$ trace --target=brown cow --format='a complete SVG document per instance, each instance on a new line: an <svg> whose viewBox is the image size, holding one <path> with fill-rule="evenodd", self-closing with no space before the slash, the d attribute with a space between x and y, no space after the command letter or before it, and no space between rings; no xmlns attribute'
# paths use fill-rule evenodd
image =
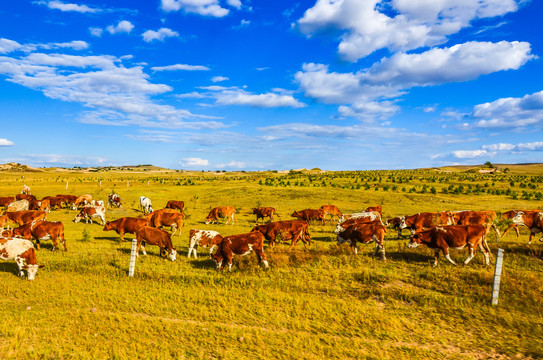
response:
<svg viewBox="0 0 543 360"><path fill-rule="evenodd" d="M224 207L220 206L221 207L216 207L210 210L209 214L208 215L205 220L205 224L214 223L219 221L219 218L226 218L226 220L225 224L227 224L230 218L232 225L234 224L235 208L232 206L228 206Z"/></svg>
<svg viewBox="0 0 543 360"><path fill-rule="evenodd" d="M307 245L311 245L311 237L308 228L308 224L306 221L293 220L289 221L282 221L260 225L256 225L252 230L261 232L268 241L271 246L275 245L279 236L283 240L293 239L292 240L289 250L301 239L304 244L304 246L307 250Z"/></svg>
<svg viewBox="0 0 543 360"><path fill-rule="evenodd" d="M5 260L15 260L19 269L19 277L24 278L24 270L26 270L28 275L28 280L34 280L36 274L39 268L43 268L43 265L37 265L36 254L33 243L28 240L16 238L11 239L9 238L0 238L0 259Z"/></svg>
<svg viewBox="0 0 543 360"><path fill-rule="evenodd" d="M403 237L402 232L401 234L402 230L400 227L401 223L403 217L397 217L393 218L386 220L385 224L387 227L391 227L398 232L398 238L399 238Z"/></svg>
<svg viewBox="0 0 543 360"><path fill-rule="evenodd" d="M92 217L96 217L100 218L100 222L103 226L105 223L105 208L102 206L86 205L81 208L79 213L75 216L74 220L75 224L84 219L86 223L93 222Z"/></svg>
<svg viewBox="0 0 543 360"><path fill-rule="evenodd" d="M324 205L320 207L324 212L324 216L328 215L329 213L331 216L330 220L331 222L334 216L338 216L338 222L342 215L343 215L340 211L338 207L334 205Z"/></svg>
<svg viewBox="0 0 543 360"><path fill-rule="evenodd" d="M61 201L61 203L65 204L65 206L69 208L70 206L74 204L77 198L77 196L68 194L68 195L59 194L55 197Z"/></svg>
<svg viewBox="0 0 543 360"><path fill-rule="evenodd" d="M257 215L256 216L256 219L257 223L260 218L262 218L263 223L265 217L269 217L270 222L274 221L273 220L273 216L276 210L272 207L260 207L256 208L252 208L253 214Z"/></svg>
<svg viewBox="0 0 543 360"><path fill-rule="evenodd" d="M228 263L228 271L231 271L233 255L237 255L241 256L246 255L254 251L260 264L263 261L265 268L269 267L266 257L263 251L263 247L264 237L262 233L258 231L254 231L250 233L235 235L224 237L220 243L217 252L211 256L215 260L218 269L222 269L225 258Z"/></svg>
<svg viewBox="0 0 543 360"><path fill-rule="evenodd" d="M107 221L102 231L107 231L114 230L120 235L120 239L124 241L124 234L127 233L135 234L136 230L140 227L147 226L148 220L145 218L124 217L113 221Z"/></svg>
<svg viewBox="0 0 543 360"><path fill-rule="evenodd" d="M15 198L12 196L7 196L5 197L0 197L0 207L8 207L9 205L10 204L15 201Z"/></svg>
<svg viewBox="0 0 543 360"><path fill-rule="evenodd" d="M455 225L474 225L478 224L486 226L489 225L493 228L496 233L498 240L501 236L499 230L495 224L493 223L496 218L496 213L493 211L458 211L453 213L453 220Z"/></svg>
<svg viewBox="0 0 543 360"><path fill-rule="evenodd" d="M191 229L189 232L189 241L188 258L190 258L192 253L194 254L194 258L197 258L197 250L198 246L210 247L210 257L215 247L219 245L223 238L217 231L209 230L203 230Z"/></svg>
<svg viewBox="0 0 543 360"><path fill-rule="evenodd" d="M539 212L542 210L511 210L500 214L503 219L511 220L520 212L524 212L522 213L526 214L534 212ZM507 232L508 232L512 229L514 229L517 235L517 240L520 236L519 225L512 221L504 231L501 237L505 236Z"/></svg>
<svg viewBox="0 0 543 360"><path fill-rule="evenodd" d="M371 223L349 225L344 231L337 235L337 244L340 245L344 243L349 243L354 250L355 256L357 253L357 242L364 244L366 244L372 241L376 244L373 256L375 256L381 249L381 256L383 261L386 261L384 242L385 233L387 232L385 227L381 221L375 221Z"/></svg>
<svg viewBox="0 0 543 360"><path fill-rule="evenodd" d="M26 194L18 194L14 197L16 197L16 200L21 200L25 199L29 201L29 202L36 201L37 201L37 199L34 195Z"/></svg>
<svg viewBox="0 0 543 360"><path fill-rule="evenodd" d="M0 226L2 229L3 230L7 227L8 231L9 229L9 223L10 219L5 215L1 215L0 218Z"/></svg>
<svg viewBox="0 0 543 360"><path fill-rule="evenodd" d="M183 212L184 208L184 203L183 201L171 200L169 202L168 200L166 207L164 208L173 209L177 209Z"/></svg>
<svg viewBox="0 0 543 360"><path fill-rule="evenodd" d="M366 208L365 211L366 212L371 212L375 211L379 213L382 217L382 205L377 205L379 206L374 206Z"/></svg>
<svg viewBox="0 0 543 360"><path fill-rule="evenodd" d="M453 223L452 215L450 211L443 212L428 212L418 213L412 216L407 215L402 218L400 226L401 229L410 229L412 234L422 231L425 228L429 228L440 225L452 225Z"/></svg>
<svg viewBox="0 0 543 360"><path fill-rule="evenodd" d="M171 238L169 233L163 230L146 226L141 226L136 231L137 246L136 253L138 256L140 247L142 248L144 255L147 255L145 248L147 244L153 245L157 245L160 249L160 255L165 258L168 257L171 261L175 261L177 252L175 248L173 248Z"/></svg>
<svg viewBox="0 0 543 360"><path fill-rule="evenodd" d="M346 230L349 226L354 225L371 224L378 223L384 225L381 220L382 219L373 219L369 217L363 217L361 218L351 218L341 223L338 223L334 232L336 235L341 233Z"/></svg>
<svg viewBox="0 0 543 360"><path fill-rule="evenodd" d="M16 223L20 226L32 221L37 220L46 220L46 215L45 211L25 210L27 211L7 212L5 214L12 222Z"/></svg>
<svg viewBox="0 0 543 360"><path fill-rule="evenodd" d="M294 211L291 216L294 217L307 221L309 224L310 220L321 220L321 224L323 225L325 224L324 219L324 214L325 214L323 209L303 209L305 210L298 211Z"/></svg>
<svg viewBox="0 0 543 360"><path fill-rule="evenodd" d="M24 225L17 228L13 229L13 236L22 237L28 240L34 238L36 241L36 246L37 250L40 250L40 240L47 240L51 239L53 243L53 252L57 247L57 241L59 238L61 243L64 247L65 251L67 251L66 242L64 236L64 227L62 222L55 222L38 220L36 221L29 222Z"/></svg>
<svg viewBox="0 0 543 360"><path fill-rule="evenodd" d="M489 258L490 250L486 241L486 235L488 228L482 225L452 225L448 226L439 226L413 234L408 244L408 248L417 248L420 244L424 244L430 248L435 250L435 256L434 267L438 265L439 251L443 251L446 259L454 265L457 265L450 257L449 252L449 248L462 248L468 245L469 255L464 262L465 266L470 262L475 255L477 245L483 251L485 258L485 264L489 266Z"/></svg>
<svg viewBox="0 0 543 360"><path fill-rule="evenodd" d="M78 207L86 205L92 202L92 195L87 194L85 195L79 195L73 203L72 210L74 210L78 209Z"/></svg>
<svg viewBox="0 0 543 360"><path fill-rule="evenodd" d="M528 244L532 244L531 243L533 236L537 233L543 232L543 212L532 212L524 213L523 211L519 211L516 216L512 219L515 224L527 227L530 231L530 234ZM543 236L538 241L543 241Z"/></svg>
<svg viewBox="0 0 543 360"><path fill-rule="evenodd" d="M177 230L179 230L179 236L181 236L181 229L183 225L184 219L184 215L178 212L160 211L156 211L149 217L148 226L162 229L163 226L170 226L173 231L172 236L174 235ZM173 210L171 209L162 209L165 210Z"/></svg>
<svg viewBox="0 0 543 360"><path fill-rule="evenodd" d="M6 212L11 212L24 211L29 210L29 201L25 199L21 199L23 200L18 200L13 202L9 204L6 210Z"/></svg>
<svg viewBox="0 0 543 360"><path fill-rule="evenodd" d="M107 206L110 207L110 206L113 207L121 208L122 206L121 199L119 195L115 193L113 193L108 195L108 202Z"/></svg>

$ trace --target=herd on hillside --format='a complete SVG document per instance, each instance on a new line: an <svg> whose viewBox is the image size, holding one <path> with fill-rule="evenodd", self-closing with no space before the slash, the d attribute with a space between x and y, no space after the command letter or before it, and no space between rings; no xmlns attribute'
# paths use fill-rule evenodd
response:
<svg viewBox="0 0 543 360"><path fill-rule="evenodd" d="M223 237L219 232L212 230L191 229L189 233L188 258L197 258L197 247L209 247L209 254L220 270L227 264L230 272L234 255L244 255L254 252L260 264L268 268L269 264L263 250L265 239L271 247L284 241L290 241L290 250L301 240L306 249L311 243L309 224L316 221L324 225L326 216L330 215L330 223L337 216L335 232L338 244L348 243L357 255L357 244L375 243L374 257L380 252L382 260L386 261L384 241L387 227L395 229L400 239L405 228L411 231L407 247L414 248L423 244L435 251L435 260L433 265L437 267L440 251L450 263L456 265L449 253L450 248L468 248L468 256L464 262L465 266L474 258L478 246L485 257L485 264L489 265L490 250L485 238L492 227L498 239L514 228L519 238L519 226L530 229L529 244L535 234L543 231L543 212L536 210L511 210L501 214L501 218L510 222L502 235L495 223L498 217L495 211L459 211L425 212L382 220L382 205L370 207L359 213L343 214L335 205L324 205L319 209L307 209L293 212L291 216L297 220L274 221L275 207L260 207L252 209L257 222L250 232ZM91 195L65 195L47 196L40 200L31 194L31 189L25 185L19 195L0 197L0 206L6 209L0 217L0 259L13 260L17 263L20 277L33 280L39 268L43 266L37 264L36 253L42 240L52 240L54 251L60 243L67 252L63 222L46 221L47 215L52 210L66 208L78 211L74 219L75 224L81 221L93 223L95 218L104 226L103 231L116 231L123 241L126 233L136 234L137 254L141 250L146 256L145 245L159 246L161 257L176 261L177 252L172 243L171 237L177 232L180 237L185 218L183 201L170 200L164 209L154 210L150 199L144 196L139 199L142 215L138 217L125 217L112 221L105 221L106 208L122 208L121 198L115 193L109 194L107 203L94 200ZM205 220L205 224L212 224L225 218L225 224L234 224L236 209L230 205L212 208ZM163 229L164 225L171 228L172 235ZM10 229L10 223L18 226Z"/></svg>

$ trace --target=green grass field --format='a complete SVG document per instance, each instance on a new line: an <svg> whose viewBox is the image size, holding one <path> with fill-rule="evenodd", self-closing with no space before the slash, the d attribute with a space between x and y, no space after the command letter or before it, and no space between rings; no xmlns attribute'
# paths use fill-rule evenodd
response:
<svg viewBox="0 0 543 360"><path fill-rule="evenodd" d="M521 230L520 240L511 232L497 243L493 233L489 233L489 244L494 254L499 246L506 251L499 306L490 306L494 267L485 267L480 252L467 267L452 266L442 256L438 268L432 268L433 252L423 247L412 250L406 248L407 238L398 239L395 231L388 231L386 240L387 262L372 258L373 245L361 246L356 257L348 246L337 246L332 224L309 226L313 243L307 252L300 243L293 252L285 244L273 249L265 247L271 269L258 268L255 255L235 259L233 272L217 272L205 249L199 249L199 259L186 259L189 228L218 230L223 236L250 231L255 222L251 207L274 206L283 220L290 220L292 211L334 203L345 213L361 211L371 205L382 204L385 218L424 211L541 209L542 167L525 167L523 173L512 168L509 174L489 175L459 171L420 170L281 174L276 172L240 173L114 171L102 172L0 172L0 196L15 195L27 183L37 197L60 194L89 194L104 201L113 190L122 197L124 208L107 211L107 220L142 214L137 209L139 196L148 196L157 210L173 199L185 201L187 219L181 235L172 237L179 254L176 263L160 259L158 248L147 246L148 256L138 258L134 279L127 276L131 241L121 242L115 232L104 232L99 224L74 223L75 210L52 210L47 219L64 222L68 251L51 251L51 241L44 241L37 261L44 265L33 282L20 280L14 262L0 262L0 357L4 359L172 359L436 359L520 359L543 358L543 242L527 243L527 230ZM204 225L204 219L211 207L222 205L236 206L236 225ZM452 258L463 262L468 252L452 250Z"/></svg>

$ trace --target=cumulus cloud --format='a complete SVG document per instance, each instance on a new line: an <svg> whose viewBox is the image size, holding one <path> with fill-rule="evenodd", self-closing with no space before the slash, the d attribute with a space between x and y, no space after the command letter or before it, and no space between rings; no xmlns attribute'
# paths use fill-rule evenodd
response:
<svg viewBox="0 0 543 360"><path fill-rule="evenodd" d="M447 41L447 36L457 33L462 29L469 26L473 20L500 16L517 10L517 3L513 0L486 0L476 1L454 0L428 1L396 0L392 1L378 0L361 1L357 0L318 0L314 6L306 11L301 19L297 23L300 30L309 36L328 29L336 29L342 33L338 51L344 58L350 61L355 61L383 48L393 51L408 51L422 47L438 45ZM393 17L388 15L394 13Z"/></svg>
<svg viewBox="0 0 543 360"><path fill-rule="evenodd" d="M171 86L149 82L149 77L140 66L128 68L122 66L121 59L111 56L79 56L59 54L32 53L23 57L0 57L0 74L6 76L8 81L39 91L49 98L82 104L91 110L80 115L79 122L107 125L136 125L150 127L186 128L197 129L220 128L226 125L216 121L208 121L215 118L193 114L186 110L155 102L152 97L172 90ZM186 119L197 119L192 122Z"/></svg>
<svg viewBox="0 0 543 360"><path fill-rule="evenodd" d="M86 5L81 5L70 3L64 3L60 1L51 1L47 2L41 1L37 3L45 4L51 9L55 9L64 12L68 12L91 13L97 13L102 11L96 8L92 8Z"/></svg>
<svg viewBox="0 0 543 360"><path fill-rule="evenodd" d="M227 0L228 5L229 5L237 9L240 9L242 6L242 2L239 0Z"/></svg>
<svg viewBox="0 0 543 360"><path fill-rule="evenodd" d="M6 147L13 146L14 144L13 142L9 140L4 138L0 138L0 147Z"/></svg>
<svg viewBox="0 0 543 360"><path fill-rule="evenodd" d="M40 49L50 50L55 49L61 49L70 48L76 50L83 50L88 48L90 46L87 42L79 40L69 41L71 42L54 43L32 44L28 44L22 45L12 40L1 38L0 41L0 53L6 54L14 51L31 52Z"/></svg>
<svg viewBox="0 0 543 360"><path fill-rule="evenodd" d="M163 11L169 12L182 10L187 13L193 13L205 16L218 17L223 17L229 14L229 10L224 8L220 6L218 0L161 0L161 7ZM229 0L236 4L237 1L238 0Z"/></svg>
<svg viewBox="0 0 543 360"><path fill-rule="evenodd" d="M189 158L184 158L179 162L181 166L193 167L197 167L208 166L209 164L209 160L199 158L195 157L191 157Z"/></svg>
<svg viewBox="0 0 543 360"><path fill-rule="evenodd" d="M245 162L237 161L231 161L227 163L221 163L216 165L217 168L236 168L240 169L245 167L246 165L246 163Z"/></svg>
<svg viewBox="0 0 543 360"><path fill-rule="evenodd" d="M215 98L217 105L242 105L265 108L286 107L300 108L306 106L306 104L300 102L293 97L294 96L275 92L271 92L260 94L255 94L238 87L224 87L215 85L215 86L202 87L202 89L211 91L205 95Z"/></svg>
<svg viewBox="0 0 543 360"><path fill-rule="evenodd" d="M126 20L122 20L116 25L110 25L106 27L107 31L111 34L126 33L130 33L134 27L134 25L130 22Z"/></svg>
<svg viewBox="0 0 543 360"><path fill-rule="evenodd" d="M389 116L400 110L390 99L398 98L412 87L430 86L453 82L473 80L482 75L505 70L517 69L533 58L530 43L513 41L513 42L502 41L497 43L483 42L469 42L446 48L434 48L419 54L398 53L356 73L344 73L330 72L328 65L309 63L303 65L301 70L294 75L305 95L328 104L341 104L340 113L368 118Z"/></svg>
<svg viewBox="0 0 543 360"><path fill-rule="evenodd" d="M229 80L229 78L228 77L220 76L215 76L211 78L211 81L215 83L216 82L220 82Z"/></svg>
<svg viewBox="0 0 543 360"><path fill-rule="evenodd" d="M103 29L98 27L90 27L89 30L90 34L95 37L101 37L103 33Z"/></svg>
<svg viewBox="0 0 543 360"><path fill-rule="evenodd" d="M151 42L156 40L159 41L164 41L166 38L171 37L179 37L179 33L170 29L166 28L160 28L158 31L150 30L145 31L142 35L144 41L147 42Z"/></svg>
<svg viewBox="0 0 543 360"><path fill-rule="evenodd" d="M200 65L175 64L171 65L159 67L152 67L151 69L154 71L176 71L180 70L187 71L206 71L210 70L208 67Z"/></svg>
<svg viewBox="0 0 543 360"><path fill-rule="evenodd" d="M0 53L5 54L19 49L23 46L22 45L15 41L9 39L1 38L0 39Z"/></svg>
<svg viewBox="0 0 543 360"><path fill-rule="evenodd" d="M543 125L543 90L535 93L526 95L520 98L512 98L514 97L502 98L491 102L480 104L475 106L472 115L475 121L473 124L468 124L467 127L470 128L473 126L477 128L523 128L527 126L534 125L540 126Z"/></svg>
<svg viewBox="0 0 543 360"><path fill-rule="evenodd" d="M452 153L456 158L461 159L471 159L483 157L491 157L495 155L497 153L493 152L490 152L486 150L459 150L457 151L453 151Z"/></svg>
<svg viewBox="0 0 543 360"><path fill-rule="evenodd" d="M22 154L16 159L12 159L12 161L28 164L32 166L60 166L64 167L81 166L103 166L107 164L108 159L103 157L95 156L74 155L60 154L46 154L41 153L37 154Z"/></svg>

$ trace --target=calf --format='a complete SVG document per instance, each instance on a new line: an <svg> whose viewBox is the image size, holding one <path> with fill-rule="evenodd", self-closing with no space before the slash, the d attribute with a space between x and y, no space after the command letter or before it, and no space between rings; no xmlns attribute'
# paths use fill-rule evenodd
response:
<svg viewBox="0 0 543 360"><path fill-rule="evenodd" d="M140 199L140 205L142 210L144 214L147 214L153 212L152 203L150 199L144 196L141 196Z"/></svg>
<svg viewBox="0 0 543 360"><path fill-rule="evenodd" d="M292 241L289 250L291 250L297 242L301 239L304 244L304 246L307 250L307 245L311 245L311 239L308 227L308 223L305 221L294 220L292 221L282 221L261 225L257 225L251 230L261 232L268 241L271 246L275 246L278 236L284 240L292 239Z"/></svg>
<svg viewBox="0 0 543 360"><path fill-rule="evenodd" d="M303 209L305 210L298 211L294 211L291 216L294 217L307 221L309 224L310 220L320 220L322 225L324 225L325 224L324 219L324 210L322 209Z"/></svg>
<svg viewBox="0 0 543 360"><path fill-rule="evenodd" d="M443 251L446 259L455 266L456 264L450 257L449 248L454 248L461 249L468 245L469 255L464 262L465 266L469 263L475 255L477 245L483 251L485 259L485 264L489 266L489 258L490 250L486 241L486 235L488 228L482 225L452 225L448 226L439 226L413 234L407 246L409 248L414 248L424 244L430 248L435 250L435 256L434 267L438 265L439 251Z"/></svg>
<svg viewBox="0 0 543 360"><path fill-rule="evenodd" d="M120 235L120 239L124 241L124 234L127 233L135 234L136 230L140 227L148 225L148 219L144 218L124 217L113 221L107 221L104 226L103 231L107 231L114 230Z"/></svg>
<svg viewBox="0 0 543 360"><path fill-rule="evenodd" d="M83 219L84 219L87 224L93 222L92 218L96 217L100 219L100 222L103 226L105 223L105 209L103 206L85 205L75 217L74 222L77 223Z"/></svg>
<svg viewBox="0 0 543 360"><path fill-rule="evenodd" d="M89 204L92 200L92 195L88 194L84 195L81 195L77 197L73 203L72 210L76 210L81 206L83 206Z"/></svg>
<svg viewBox="0 0 543 360"><path fill-rule="evenodd" d="M260 207L256 208L252 208L253 214L257 215L256 216L256 219L257 223L260 218L262 218L263 223L265 217L269 217L270 222L274 221L273 220L273 216L276 210L272 207Z"/></svg>
<svg viewBox="0 0 543 360"><path fill-rule="evenodd" d="M210 256L215 248L219 245L223 238L217 231L209 230L201 230L191 229L189 232L189 241L188 258L190 258L192 253L194 254L194 258L197 258L197 250L198 246L210 247Z"/></svg>
<svg viewBox="0 0 543 360"><path fill-rule="evenodd" d="M110 207L110 206L113 207L121 208L122 207L121 200L120 196L118 194L114 193L113 193L109 195L108 196L108 202L107 206Z"/></svg>
<svg viewBox="0 0 543 360"><path fill-rule="evenodd" d="M205 224L214 224L216 220L218 222L220 218L226 218L226 220L225 224L227 224L230 219L233 226L234 223L235 209L233 206L220 206L218 207L212 208L209 213L205 220Z"/></svg>
<svg viewBox="0 0 543 360"><path fill-rule="evenodd" d="M321 208L324 212L324 216L328 215L329 213L331 216L330 220L331 222L334 216L338 216L338 222L343 215L340 211L338 207L334 205L325 205L321 206Z"/></svg>
<svg viewBox="0 0 543 360"><path fill-rule="evenodd" d="M24 279L24 270L26 270L28 280L34 280L36 274L39 268L43 268L43 265L38 265L36 259L36 252L31 241L17 238L12 239L4 238L0 238L0 259L5 260L15 260L19 269L19 276Z"/></svg>
<svg viewBox="0 0 543 360"><path fill-rule="evenodd" d="M171 226L173 231L172 236L174 235L177 230L179 230L179 236L181 236L181 229L183 225L184 219L184 214L177 212L155 211L150 217L148 222L148 226L157 228L161 228L164 226Z"/></svg>
<svg viewBox="0 0 543 360"><path fill-rule="evenodd" d="M257 231L254 231L250 233L228 236L223 238L219 245L216 253L211 256L215 260L218 269L222 269L225 258L228 263L228 271L231 271L233 255L237 255L241 256L246 255L254 251L260 264L262 262L267 269L269 266L263 251L263 246L264 238L263 234Z"/></svg>
<svg viewBox="0 0 543 360"><path fill-rule="evenodd" d="M53 252L57 247L59 239L66 252L67 250L66 242L64 236L64 225L60 222L54 222L37 220L35 221L29 222L24 225L17 228L13 229L13 236L20 237L30 240L33 238L36 240L36 246L37 250L40 250L40 240L47 240L51 239L53 243Z"/></svg>
<svg viewBox="0 0 543 360"><path fill-rule="evenodd" d="M340 245L347 242L354 250L355 256L357 253L357 243L367 244L372 241L376 244L373 256L376 256L380 249L383 261L386 261L384 241L386 230L385 226L379 221L372 222L374 223L360 224L349 225L344 231L337 235L337 244Z"/></svg>
<svg viewBox="0 0 543 360"><path fill-rule="evenodd" d="M26 223L31 222L35 220L46 220L46 215L45 211L26 210L28 211L6 212L4 215L8 217L12 222L16 223L20 226Z"/></svg>
<svg viewBox="0 0 543 360"><path fill-rule="evenodd" d="M168 257L171 261L175 261L177 252L176 251L172 244L171 238L169 233L163 230L150 227L146 226L141 226L136 231L137 247L136 254L139 254L139 250L141 246L144 255L147 255L145 248L147 244L153 245L157 245L160 249L160 255L165 258Z"/></svg>
<svg viewBox="0 0 543 360"><path fill-rule="evenodd" d="M171 209L177 209L183 212L184 208L184 203L183 201L171 200L167 202L166 207L166 208Z"/></svg>

